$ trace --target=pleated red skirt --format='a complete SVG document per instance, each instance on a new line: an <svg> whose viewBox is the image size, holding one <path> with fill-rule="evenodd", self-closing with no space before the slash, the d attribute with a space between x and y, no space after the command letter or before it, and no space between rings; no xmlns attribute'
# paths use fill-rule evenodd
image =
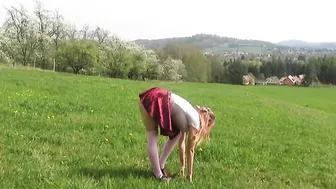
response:
<svg viewBox="0 0 336 189"><path fill-rule="evenodd" d="M173 127L171 119L171 111L170 96L170 92L167 90L161 88L155 87L150 89L149 89L139 94L139 97L141 102L146 110L153 119L158 125L160 129L160 135L167 136L171 139L175 138L179 133L179 129Z"/></svg>

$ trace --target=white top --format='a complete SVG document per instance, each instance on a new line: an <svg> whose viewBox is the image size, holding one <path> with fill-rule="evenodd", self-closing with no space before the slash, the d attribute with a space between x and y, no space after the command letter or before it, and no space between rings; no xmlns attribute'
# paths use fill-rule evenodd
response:
<svg viewBox="0 0 336 189"><path fill-rule="evenodd" d="M193 126L195 129L199 130L200 128L200 121L199 114L195 108L186 100L178 95L171 92L172 100L173 98L173 103L178 106L183 110L185 114L189 124Z"/></svg>

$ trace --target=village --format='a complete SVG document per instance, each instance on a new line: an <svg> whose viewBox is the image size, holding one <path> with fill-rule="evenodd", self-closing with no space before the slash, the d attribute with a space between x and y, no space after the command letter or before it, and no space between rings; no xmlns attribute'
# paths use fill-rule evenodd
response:
<svg viewBox="0 0 336 189"><path fill-rule="evenodd" d="M242 78L242 84L245 85L287 85L291 86L296 85L302 85L306 86L307 84L307 83L304 78L305 76L306 75L302 74L296 76L290 75L282 77L280 79L276 76L269 77L264 80L257 79L256 80L252 73L245 75Z"/></svg>

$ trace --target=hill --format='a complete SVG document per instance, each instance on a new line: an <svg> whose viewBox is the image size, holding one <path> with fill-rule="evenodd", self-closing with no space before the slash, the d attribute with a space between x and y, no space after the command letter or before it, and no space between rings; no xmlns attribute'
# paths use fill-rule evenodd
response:
<svg viewBox="0 0 336 189"><path fill-rule="evenodd" d="M335 143L336 101L333 100L336 93L335 89L321 88L254 86L249 87L215 84L185 83L171 83L156 81L143 82L41 71L0 68L0 117L1 171L0 188L176 188L194 188L200 186L207 188L291 188L295 189L312 188L335 188L336 156ZM154 86L164 87L188 99L191 103L210 106L216 114L216 124L211 136L211 142L202 144L195 152L194 179L192 185L182 178L176 177L168 185L153 179L146 148L146 136L144 127L139 114L137 101L139 92ZM176 148L169 158L166 167L170 175L179 171L179 158ZM160 137L160 148L166 139ZM294 93L298 98L293 98Z"/></svg>
<svg viewBox="0 0 336 189"><path fill-rule="evenodd" d="M289 46L293 47L298 46L303 46L308 45L308 43L304 41L300 40L285 40L287 41L282 41L276 44L278 45L285 46Z"/></svg>
<svg viewBox="0 0 336 189"><path fill-rule="evenodd" d="M272 50L276 45L272 43L264 41L256 40L246 40L234 38L227 37L223 37L216 35L201 34L197 34L192 36L186 37L178 37L174 38L156 39L152 40L144 39L140 39L133 41L139 45L143 45L147 48L152 49L158 49L162 48L165 44L170 43L181 43L189 44L193 45L199 48L205 52L209 52L220 53L226 51L238 51L249 52L253 53L268 52Z"/></svg>
<svg viewBox="0 0 336 189"><path fill-rule="evenodd" d="M285 40L287 41L283 41L276 44L278 45L292 47L304 48L321 49L336 49L336 42L328 42L312 43L299 40Z"/></svg>

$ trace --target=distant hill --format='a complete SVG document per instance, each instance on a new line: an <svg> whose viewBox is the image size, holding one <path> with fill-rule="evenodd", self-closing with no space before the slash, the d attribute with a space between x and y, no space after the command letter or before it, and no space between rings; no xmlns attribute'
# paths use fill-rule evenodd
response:
<svg viewBox="0 0 336 189"><path fill-rule="evenodd" d="M217 35L203 34L197 34L192 36L186 37L182 37L168 38L151 40L145 39L140 39L133 41L136 43L150 49L161 49L166 44L170 42L180 42L193 45L199 48L205 52L210 52L219 53L227 51L236 51L254 53L268 52L273 50L274 47L276 47L276 44L270 42L257 40L247 40L228 37L222 37Z"/></svg>
<svg viewBox="0 0 336 189"><path fill-rule="evenodd" d="M277 45L286 46L294 47L297 46L303 46L308 45L308 43L304 41L300 40L285 40L287 41L282 41L278 43L276 43Z"/></svg>
<svg viewBox="0 0 336 189"><path fill-rule="evenodd" d="M277 43L276 45L282 46L295 47L303 48L326 49L336 49L336 42L328 42L312 43L299 40L287 40Z"/></svg>

